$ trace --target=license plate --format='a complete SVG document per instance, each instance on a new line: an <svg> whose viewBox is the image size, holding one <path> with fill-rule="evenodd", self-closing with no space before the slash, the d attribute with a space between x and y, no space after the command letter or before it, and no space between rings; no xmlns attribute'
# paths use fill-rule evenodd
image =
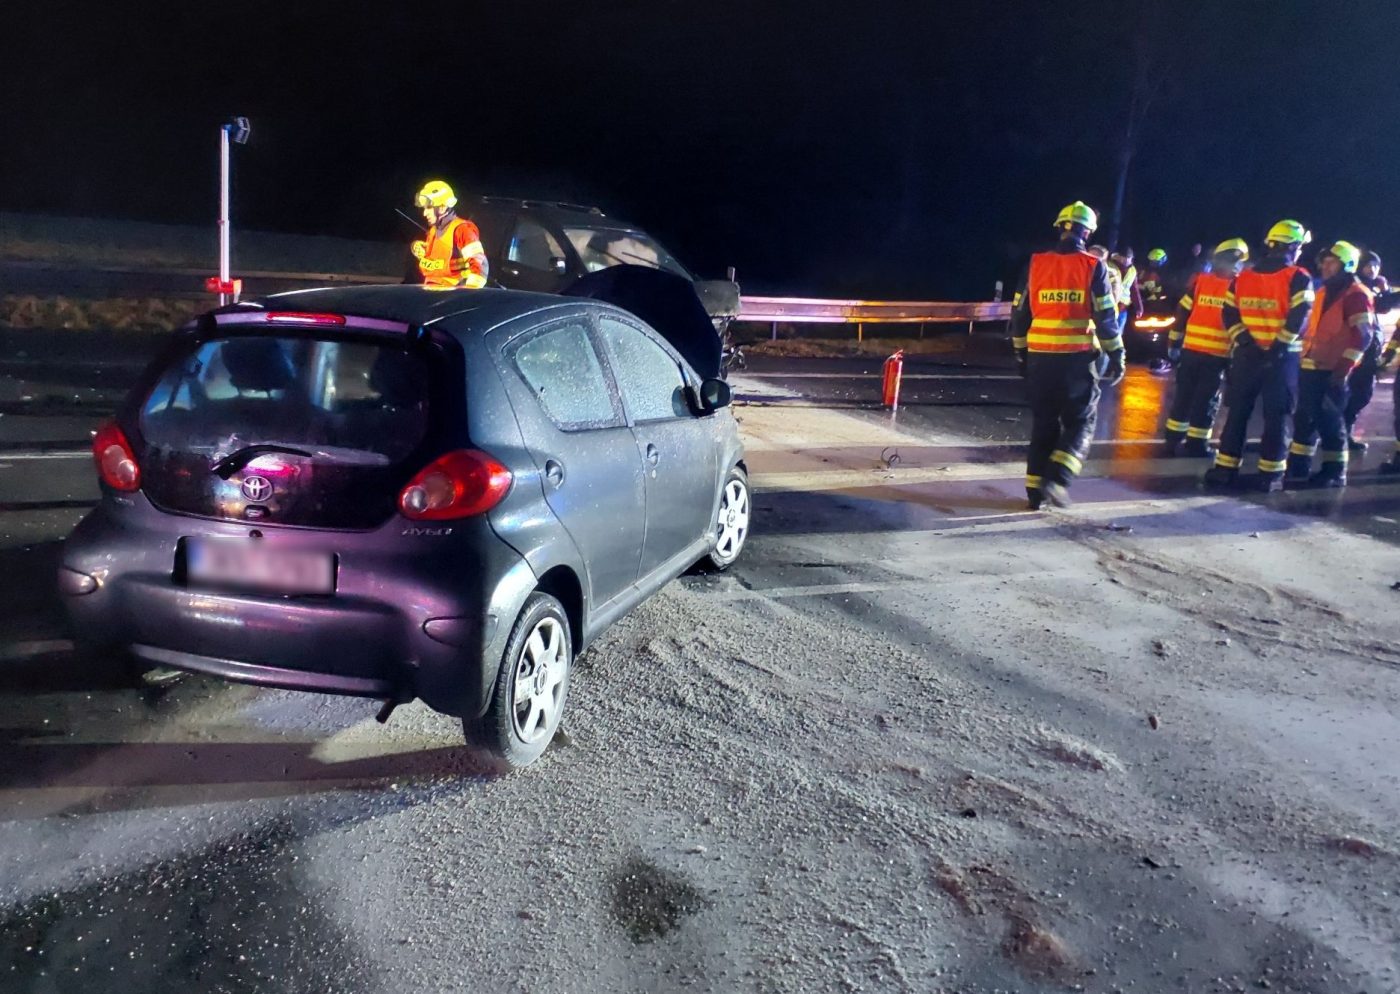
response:
<svg viewBox="0 0 1400 994"><path fill-rule="evenodd" d="M192 582L242 587L280 593L333 593L336 568L331 553L269 548L261 541L187 539L186 545L187 575Z"/></svg>

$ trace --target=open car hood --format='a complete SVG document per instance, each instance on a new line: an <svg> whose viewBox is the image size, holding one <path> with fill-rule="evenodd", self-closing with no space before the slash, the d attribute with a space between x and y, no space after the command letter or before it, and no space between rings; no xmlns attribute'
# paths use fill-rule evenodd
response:
<svg viewBox="0 0 1400 994"><path fill-rule="evenodd" d="M695 370L703 379L719 378L721 363L721 339L692 282L674 274L644 266L621 265L604 269L581 277L563 290L562 294L600 300L630 311L660 333Z"/></svg>

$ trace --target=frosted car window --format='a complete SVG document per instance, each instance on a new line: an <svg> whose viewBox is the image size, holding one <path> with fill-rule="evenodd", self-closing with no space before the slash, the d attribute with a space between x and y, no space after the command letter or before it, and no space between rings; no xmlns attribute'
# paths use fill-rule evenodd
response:
<svg viewBox="0 0 1400 994"><path fill-rule="evenodd" d="M691 415L684 393L685 382L677 361L659 345L637 328L616 319L603 316L598 324L613 360L614 369L626 408L635 422L687 417Z"/></svg>
<svg viewBox="0 0 1400 994"><path fill-rule="evenodd" d="M659 244L641 232L598 226L566 226L563 231L578 254L587 273L620 265L638 265L670 272L688 279L693 277Z"/></svg>
<svg viewBox="0 0 1400 994"><path fill-rule="evenodd" d="M616 422L615 412L604 374L584 324L570 322L552 328L532 337L515 349L513 358L520 375L529 386L543 410L557 426L568 429L596 427Z"/></svg>
<svg viewBox="0 0 1400 994"><path fill-rule="evenodd" d="M140 414L140 430L147 444L160 449L199 453L225 452L242 444L273 443L360 452L378 462L397 461L412 452L424 437L429 421L430 377L423 357L390 347L345 341L249 336L204 341L173 363L153 385Z"/></svg>

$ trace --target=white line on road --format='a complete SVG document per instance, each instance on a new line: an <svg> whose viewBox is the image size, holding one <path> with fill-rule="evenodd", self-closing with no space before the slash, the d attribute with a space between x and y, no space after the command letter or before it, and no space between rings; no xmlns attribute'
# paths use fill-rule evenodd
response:
<svg viewBox="0 0 1400 994"><path fill-rule="evenodd" d="M0 645L0 663L11 662L54 653L70 651L74 648L74 643L69 640L30 640Z"/></svg>
<svg viewBox="0 0 1400 994"><path fill-rule="evenodd" d="M883 377L882 373L790 373L758 373L745 371L744 376L748 378L761 379L879 379ZM993 380L1020 380L1023 378L1016 374L944 374L905 373L901 375L901 381L920 380L962 380L974 382Z"/></svg>
<svg viewBox="0 0 1400 994"><path fill-rule="evenodd" d="M62 459L91 458L91 451L87 449L75 449L71 450L31 451L20 451L4 453L0 453L0 466L13 461L25 461Z"/></svg>

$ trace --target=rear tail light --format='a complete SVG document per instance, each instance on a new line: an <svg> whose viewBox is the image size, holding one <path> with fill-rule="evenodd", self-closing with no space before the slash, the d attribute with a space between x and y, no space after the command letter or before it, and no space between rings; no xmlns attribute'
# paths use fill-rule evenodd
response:
<svg viewBox="0 0 1400 994"><path fill-rule="evenodd" d="M129 492L138 490L140 486L140 470L133 451L126 437L116 423L106 422L96 433L93 442L93 455L100 478L108 486L118 491Z"/></svg>
<svg viewBox="0 0 1400 994"><path fill-rule="evenodd" d="M457 450L441 456L417 474L402 491L399 498L399 509L404 516L414 520L441 520L462 518L484 513L497 505L509 490L513 478L510 470L487 454L474 450Z"/></svg>
<svg viewBox="0 0 1400 994"><path fill-rule="evenodd" d="M324 325L343 326L347 323L344 315L328 313L290 312L267 312L266 317L267 322L303 325Z"/></svg>

